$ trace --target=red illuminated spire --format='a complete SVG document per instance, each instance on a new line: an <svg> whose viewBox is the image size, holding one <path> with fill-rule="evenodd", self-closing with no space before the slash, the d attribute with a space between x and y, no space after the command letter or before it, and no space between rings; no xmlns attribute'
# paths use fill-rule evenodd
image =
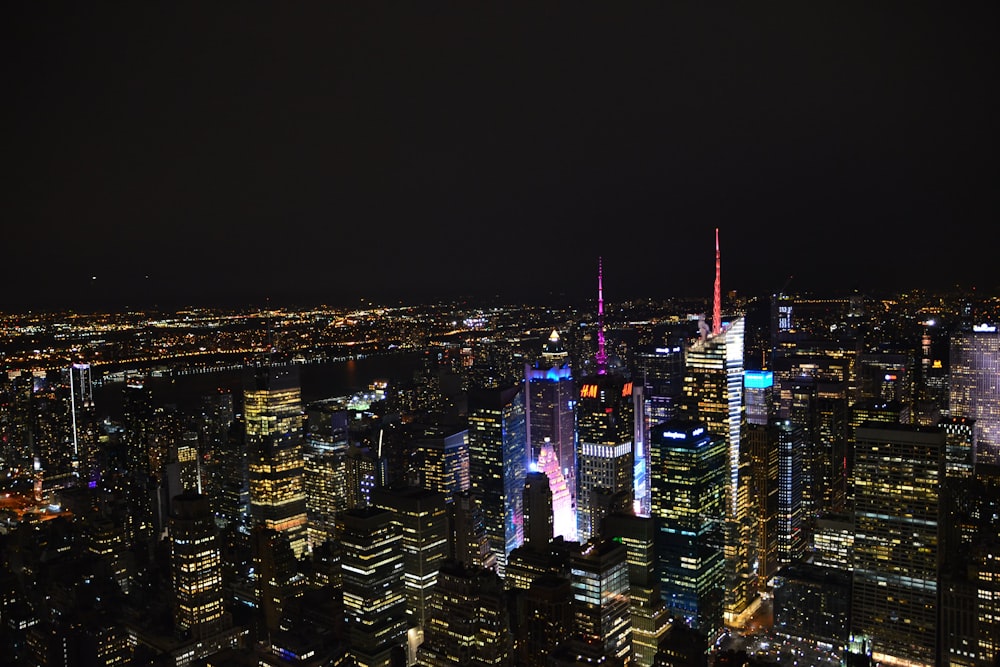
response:
<svg viewBox="0 0 1000 667"><path fill-rule="evenodd" d="M599 256L598 293L598 350L595 358L597 365L597 370L598 374L606 374L607 355L605 348L605 342L603 312L602 262Z"/></svg>
<svg viewBox="0 0 1000 667"><path fill-rule="evenodd" d="M716 254L714 291L712 334L717 336L721 331L721 283L719 235L717 227L715 230Z"/></svg>

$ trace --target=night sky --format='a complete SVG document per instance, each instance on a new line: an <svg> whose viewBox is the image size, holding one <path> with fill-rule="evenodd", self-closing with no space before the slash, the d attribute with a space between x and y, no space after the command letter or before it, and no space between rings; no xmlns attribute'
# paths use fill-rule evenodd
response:
<svg viewBox="0 0 1000 667"><path fill-rule="evenodd" d="M415 303L462 297L538 302L596 298L598 257L603 257L605 300L712 295L715 227L720 229L723 290L762 295L781 289L826 293L962 286L989 292L998 287L998 3L376 2L348 2L249 2L7 3L2 23L5 188L0 260L0 310L208 305Z"/></svg>

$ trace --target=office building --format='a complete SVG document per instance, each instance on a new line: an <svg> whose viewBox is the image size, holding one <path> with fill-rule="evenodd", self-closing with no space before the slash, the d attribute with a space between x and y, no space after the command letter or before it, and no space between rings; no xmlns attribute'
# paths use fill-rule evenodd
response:
<svg viewBox="0 0 1000 667"><path fill-rule="evenodd" d="M975 440L977 445L976 461L993 465L1000 465L1000 378L1000 333L994 324L982 324L954 332L951 337L950 354L949 403L950 416L974 419Z"/></svg>
<svg viewBox="0 0 1000 667"><path fill-rule="evenodd" d="M310 551L314 552L323 544L336 539L336 520L338 515L347 509L347 483L348 411L329 405L320 403L311 405L307 409L303 454L305 469L304 479L306 495L307 529Z"/></svg>
<svg viewBox="0 0 1000 667"><path fill-rule="evenodd" d="M725 439L708 432L703 421L676 419L657 425L651 433L652 471L652 511L658 527L657 549L663 597L668 611L681 622L701 631L708 641L713 641L723 632L723 593L726 585L723 543L726 495L727 455Z"/></svg>
<svg viewBox="0 0 1000 667"><path fill-rule="evenodd" d="M346 617L347 642L349 651L357 662L358 667L393 667L406 652L408 623L404 578L404 552L400 524L394 521L392 511L371 506L346 510L339 521L342 548L343 600Z"/></svg>
<svg viewBox="0 0 1000 667"><path fill-rule="evenodd" d="M245 378L244 393L244 414L248 460L249 492L251 523L286 534L289 544L298 559L307 551L307 517L305 487L305 464L303 450L303 416L297 366L280 367L263 366L250 369Z"/></svg>
<svg viewBox="0 0 1000 667"><path fill-rule="evenodd" d="M442 565L439 575L439 582L432 596L424 641L417 650L416 664L422 667L458 667L495 665L500 666L510 665L513 649L508 608L503 583L494 571L473 567L467 567L458 561L448 561Z"/></svg>
<svg viewBox="0 0 1000 667"><path fill-rule="evenodd" d="M613 540L605 540L596 536L570 557L572 587L574 592L574 628L579 638L586 644L599 650L601 655L622 660L626 664L630 664L632 659L632 628L630 611L628 551L624 545Z"/></svg>
<svg viewBox="0 0 1000 667"><path fill-rule="evenodd" d="M575 403L576 397L574 375L569 363L569 356L562 343L557 331L553 330L542 349L540 357L534 363L525 365L526 394L526 413L531 449L529 455L531 460L538 460L543 446L546 442L552 447L560 469L568 484L568 490L572 503L576 498L576 444Z"/></svg>
<svg viewBox="0 0 1000 667"><path fill-rule="evenodd" d="M174 620L177 631L198 637L214 634L230 621L224 607L223 595L221 551L217 536L217 529L207 496L191 489L173 499L169 528L174 604Z"/></svg>
<svg viewBox="0 0 1000 667"><path fill-rule="evenodd" d="M718 231L716 229L716 275L711 328L704 322L699 323L700 335L691 342L686 351L681 415L702 421L710 434L724 438L727 446L726 517L725 537L726 587L725 614L728 623L737 625L756 597L756 582L753 578L749 551L751 538L748 458L740 447L745 418L743 397L744 375L744 318L739 316L723 323L721 315L720 258Z"/></svg>
<svg viewBox="0 0 1000 667"><path fill-rule="evenodd" d="M942 561L940 547L940 488L943 476L946 437L942 429L935 427L870 424L857 428L854 477L855 497L855 529L851 633L873 637L873 657L882 664L930 667L937 664L937 640L938 574Z"/></svg>
<svg viewBox="0 0 1000 667"><path fill-rule="evenodd" d="M551 499L553 522L552 528L554 537L561 537L568 541L576 541L577 528L576 517L568 481L564 475L557 456L551 443L543 443L538 459L534 464L534 470L546 475L552 497Z"/></svg>
<svg viewBox="0 0 1000 667"><path fill-rule="evenodd" d="M471 491L482 512L490 549L496 560L498 573L503 577L508 553L523 543L523 488L528 465L527 432L524 391L522 386L515 385L504 388L473 388L468 393Z"/></svg>
<svg viewBox="0 0 1000 667"><path fill-rule="evenodd" d="M642 667L652 667L660 643L664 638L671 624L671 619L662 598L662 586L657 569L656 542L658 535L656 518L624 514L611 514L603 520L602 537L625 545L629 574L629 606L632 629L632 652L633 664Z"/></svg>
<svg viewBox="0 0 1000 667"><path fill-rule="evenodd" d="M403 554L403 579L408 627L417 629L420 634L425 628L429 596L437 583L438 573L443 562L449 558L449 527L446 495L418 487L400 487L388 489L378 489L373 492L373 506L390 511L392 515L392 522L398 525L402 539L401 543Z"/></svg>

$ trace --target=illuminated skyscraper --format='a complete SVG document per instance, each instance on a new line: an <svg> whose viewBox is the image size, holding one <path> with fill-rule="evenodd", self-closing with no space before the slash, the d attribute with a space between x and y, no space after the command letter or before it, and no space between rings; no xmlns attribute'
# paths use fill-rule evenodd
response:
<svg viewBox="0 0 1000 667"><path fill-rule="evenodd" d="M944 467L945 433L941 428L904 425L865 425L856 430L857 447L854 474L855 500L855 529L851 633L873 637L873 658L884 664L912 667L931 667L936 664L938 635L938 574L942 563L939 532L941 487Z"/></svg>
<svg viewBox="0 0 1000 667"><path fill-rule="evenodd" d="M582 546L581 550L570 557L572 582L574 593L574 628L585 644L599 649L602 655L621 659L626 664L630 664L632 657L632 629L629 605L629 569L626 546L613 540L604 540L595 535L594 541Z"/></svg>
<svg viewBox="0 0 1000 667"><path fill-rule="evenodd" d="M373 506L388 510L392 513L392 522L399 526L402 539L401 545L403 552L403 579L406 602L406 612L410 628L416 628L421 636L426 625L430 593L437 583L440 566L449 556L449 529L446 496L442 493L417 487L404 487L389 489L378 489L373 492Z"/></svg>
<svg viewBox="0 0 1000 667"><path fill-rule="evenodd" d="M532 460L538 460L543 445L547 442L551 445L563 475L567 482L572 504L576 498L576 428L574 407L576 396L573 373L568 361L568 354L563 347L557 331L553 330L543 348L540 358L533 364L525 364L526 394L526 410L531 448L530 455Z"/></svg>
<svg viewBox="0 0 1000 667"><path fill-rule="evenodd" d="M1000 465L1000 334L996 326L984 324L952 334L950 352L949 406L951 417L965 417L975 420L976 458L977 462Z"/></svg>
<svg viewBox="0 0 1000 667"><path fill-rule="evenodd" d="M347 485L348 411L317 403L307 410L307 425L304 450L306 502L310 551L336 538L336 517L347 508Z"/></svg>
<svg viewBox="0 0 1000 667"><path fill-rule="evenodd" d="M422 667L459 667L495 665L499 667L510 665L512 647L508 609L502 581L494 571L471 567L456 561L448 561L442 565L439 575L439 582L432 595L424 643L418 648L416 664Z"/></svg>
<svg viewBox="0 0 1000 667"><path fill-rule="evenodd" d="M565 541L576 541L577 528L576 517L573 507L567 480L564 475L556 455L550 443L544 443L534 467L537 471L546 475L551 492L551 500L553 519L553 537L562 536Z"/></svg>
<svg viewBox="0 0 1000 667"><path fill-rule="evenodd" d="M684 396L681 413L684 417L704 422L708 432L725 439L728 454L727 473L726 533L725 542L727 577L725 610L728 622L735 623L748 608L756 593L756 582L752 581L749 547L751 530L749 516L749 461L740 447L745 416L743 400L744 372L744 317L738 317L724 323L721 316L720 260L718 233L716 228L716 276L711 329L701 326L701 335L689 345L685 358Z"/></svg>
<svg viewBox="0 0 1000 667"><path fill-rule="evenodd" d="M468 491L470 487L469 436L467 423L424 423L414 426L416 430L413 448L416 454L421 486L427 489L444 493L450 502L458 494Z"/></svg>
<svg viewBox="0 0 1000 667"><path fill-rule="evenodd" d="M70 414L71 422L72 454L74 473L79 479L79 483L95 487L99 475L97 462L98 450L98 427L93 396L93 382L90 363L73 363L69 370Z"/></svg>
<svg viewBox="0 0 1000 667"><path fill-rule="evenodd" d="M778 570L778 563L779 451L778 426L773 416L776 408L773 398L773 374L769 371L749 371L745 371L745 395L747 414L747 423L742 444L745 455L749 460L750 490L749 520L751 527L750 545L751 573L757 580L758 590L765 590L769 579Z"/></svg>
<svg viewBox="0 0 1000 667"><path fill-rule="evenodd" d="M177 629L196 638L209 635L219 630L229 620L223 605L222 565L221 552L217 536L217 530L207 496L192 490L188 490L173 499L169 528L174 599L174 618Z"/></svg>
<svg viewBox="0 0 1000 667"><path fill-rule="evenodd" d="M288 541L296 557L300 559L307 549L307 519L304 480L305 465L302 445L303 435L303 412L301 404L297 367L293 366L282 368L266 366L250 370L244 389L244 415L248 456L251 523L287 534Z"/></svg>
<svg viewBox="0 0 1000 667"><path fill-rule="evenodd" d="M661 581L658 576L656 545L658 534L656 527L658 521L654 518L624 514L612 514L605 518L602 530L603 537L620 543L626 546L629 575L629 601L632 629L633 663L640 667L651 667L660 643L672 623L663 601Z"/></svg>
<svg viewBox="0 0 1000 667"><path fill-rule="evenodd" d="M778 506L777 529L777 560L779 565L796 563L805 551L806 543L803 527L802 506L802 455L805 441L802 428L786 419L776 419L778 442Z"/></svg>
<svg viewBox="0 0 1000 667"><path fill-rule="evenodd" d="M721 634L723 627L723 593L726 585L723 541L726 495L726 439L708 432L704 422L679 419L664 422L654 427L651 433L652 469L652 512L658 523L657 549L663 597L669 613L713 640Z"/></svg>
<svg viewBox="0 0 1000 667"><path fill-rule="evenodd" d="M490 548L496 559L498 574L504 576L508 553L523 543L523 489L528 463L524 387L515 385L500 389L478 388L470 390L468 395L471 492L481 509Z"/></svg>
<svg viewBox="0 0 1000 667"><path fill-rule="evenodd" d="M343 599L347 622L347 640L349 651L355 658L359 667L393 667L401 655L405 655L407 618L404 578L404 555L401 530L391 511L374 507L348 509L341 516L341 529L343 584Z"/></svg>
<svg viewBox="0 0 1000 667"><path fill-rule="evenodd" d="M593 370L579 379L579 388L576 406L577 422L577 540L583 543L598 535L600 526L600 508L596 502L599 495L606 497L623 496L625 504L631 507L634 497L634 443L636 423L632 381L621 366L609 364L604 339L602 274L599 269L599 297L598 347Z"/></svg>

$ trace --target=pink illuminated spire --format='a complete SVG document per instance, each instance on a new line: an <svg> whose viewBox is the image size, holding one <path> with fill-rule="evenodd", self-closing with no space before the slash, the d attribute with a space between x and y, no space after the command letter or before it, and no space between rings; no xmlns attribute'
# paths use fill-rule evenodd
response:
<svg viewBox="0 0 1000 667"><path fill-rule="evenodd" d="M598 350L595 358L597 365L597 374L606 374L607 355L605 348L605 341L603 311L602 261L599 256L598 293Z"/></svg>
<svg viewBox="0 0 1000 667"><path fill-rule="evenodd" d="M718 228L715 229L716 252L715 274L714 293L712 331L712 335L718 335L721 331L721 287L720 252Z"/></svg>

